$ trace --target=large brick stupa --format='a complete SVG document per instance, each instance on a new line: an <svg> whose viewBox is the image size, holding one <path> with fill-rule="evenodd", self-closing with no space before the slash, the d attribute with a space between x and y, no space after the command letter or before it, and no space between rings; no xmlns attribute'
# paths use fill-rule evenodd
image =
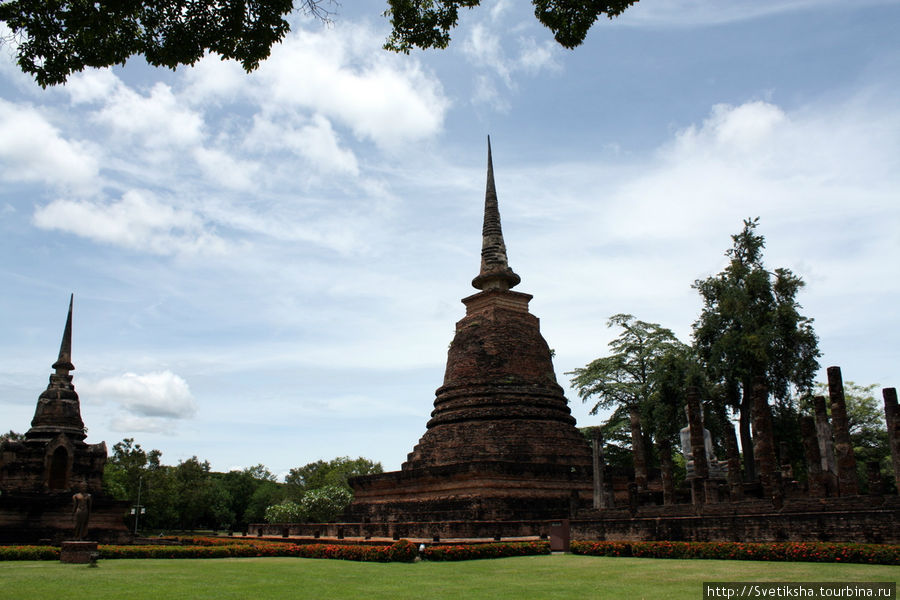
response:
<svg viewBox="0 0 900 600"><path fill-rule="evenodd" d="M527 311L531 295L510 290L521 281L509 266L502 233L489 142L481 267L472 284L479 292L462 300L466 307L466 316L456 324L456 333L449 350L443 385L438 390L427 429L399 471L351 479L355 497L348 516L357 521L380 522L463 521L472 520L509 521L564 518L591 501L591 448L577 429L561 387L556 382L550 350L540 332L538 319Z"/></svg>

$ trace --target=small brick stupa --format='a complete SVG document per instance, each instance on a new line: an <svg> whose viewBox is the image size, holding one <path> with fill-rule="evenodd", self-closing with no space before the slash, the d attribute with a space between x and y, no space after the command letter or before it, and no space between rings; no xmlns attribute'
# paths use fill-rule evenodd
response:
<svg viewBox="0 0 900 600"><path fill-rule="evenodd" d="M456 333L449 350L443 386L438 389L427 429L399 471L351 479L355 499L348 514L352 519L369 522L467 521L472 520L509 521L563 518L590 502L592 458L589 444L578 431L562 390L556 381L549 347L539 331L539 320L527 311L531 295L510 290L521 281L509 266L502 232L489 141L481 268L472 283L479 292L462 300L466 307L466 316L456 324Z"/></svg>
<svg viewBox="0 0 900 600"><path fill-rule="evenodd" d="M80 410L80 401L73 385L71 371L75 368L71 361L72 335L72 298L70 298L68 314L57 361L53 364L48 387L39 397L31 427L20 441L6 440L0 442L0 542L15 542L58 541L71 538L73 531L73 494L80 492L92 495L92 508L87 531L91 539L103 541L123 541L129 537L123 518L129 503L110 500L102 494L102 481L107 452L106 443L85 444L86 433Z"/></svg>

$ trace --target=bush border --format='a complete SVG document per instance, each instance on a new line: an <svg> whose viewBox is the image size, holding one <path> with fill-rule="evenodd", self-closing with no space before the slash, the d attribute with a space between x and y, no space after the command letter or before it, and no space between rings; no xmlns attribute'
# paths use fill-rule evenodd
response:
<svg viewBox="0 0 900 600"><path fill-rule="evenodd" d="M845 563L900 565L900 545L815 542L783 542L759 543L725 542L613 541L571 541L571 553L594 556L609 556L692 559L750 560L808 562Z"/></svg>

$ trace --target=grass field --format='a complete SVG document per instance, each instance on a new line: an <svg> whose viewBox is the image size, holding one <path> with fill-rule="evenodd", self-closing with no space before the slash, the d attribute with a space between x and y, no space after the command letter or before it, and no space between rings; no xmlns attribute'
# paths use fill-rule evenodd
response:
<svg viewBox="0 0 900 600"><path fill-rule="evenodd" d="M88 600L184 598L195 599L284 599L288 598L426 600L447 598L486 599L652 599L699 600L703 581L899 581L900 566L700 560L670 560L553 555L458 562L374 563L286 558L263 558L179 560L101 560L98 568L49 562L0 562L0 597L25 600L35 599L76 598Z"/></svg>

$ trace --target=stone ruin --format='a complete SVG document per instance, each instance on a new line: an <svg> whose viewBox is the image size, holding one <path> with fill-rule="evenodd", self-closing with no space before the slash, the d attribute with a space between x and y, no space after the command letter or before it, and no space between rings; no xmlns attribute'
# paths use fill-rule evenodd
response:
<svg viewBox="0 0 900 600"><path fill-rule="evenodd" d="M733 429L726 431L728 461L716 461L701 422L699 397L695 389L688 390L688 425L681 433L689 439L685 453L692 461L685 482L689 495L663 494L661 503L653 484L665 486L665 481L653 482L643 494L635 493L635 484L619 480L600 510L582 511L573 525L580 537L592 539L728 541L838 541L880 543L900 543L900 497L886 493L877 462L867 465L867 494L860 491L857 468L850 437L840 367L827 368L831 419L829 423L825 397L814 397L815 416L801 416L800 427L808 476L805 484L794 480L792 466L778 463L766 386L758 380L753 387L753 439L757 480L742 482L739 457ZM895 481L900 483L900 421L895 388L883 389L885 413ZM779 453L786 456L786 446Z"/></svg>
<svg viewBox="0 0 900 600"><path fill-rule="evenodd" d="M71 361L72 327L72 301L70 297L69 309L58 358L54 365L47 389L39 397L31 426L21 441L3 440L0 444L0 542L53 542L74 539L76 526L73 499L77 494L90 495L90 513L84 534L91 539L106 542L122 542L131 538L123 520L129 503L111 500L103 494L102 481L107 452L105 442L87 445L85 427L81 417L79 397L74 388L70 372L75 368Z"/></svg>
<svg viewBox="0 0 900 600"><path fill-rule="evenodd" d="M563 522L572 539L727 541L834 541L900 543L900 498L883 493L877 469L870 470L869 494L860 495L844 404L840 368L828 368L831 423L826 415L825 398L815 398L816 416L801 420L809 477L806 487L793 480L790 465L778 464L767 389L760 381L753 387L753 440L757 480L742 482L740 455L734 430L725 430L726 461L717 460L703 422L698 391L688 389L688 426L682 432L682 448L690 464L685 488L674 488L670 447L660 452L664 464L659 478L648 482L643 469L624 478L605 467L599 430L592 427L593 448L576 428L561 387L556 383L549 348L539 332L538 320L527 311L531 296L511 290L521 279L509 268L501 229L489 143L481 270L472 285L480 292L463 299L467 314L458 324L449 352L443 385L438 390L427 429L399 471L350 479L356 497L340 523L251 525L253 534L327 538L362 537L461 538L552 537ZM900 483L900 413L894 388L883 391L895 478Z"/></svg>

